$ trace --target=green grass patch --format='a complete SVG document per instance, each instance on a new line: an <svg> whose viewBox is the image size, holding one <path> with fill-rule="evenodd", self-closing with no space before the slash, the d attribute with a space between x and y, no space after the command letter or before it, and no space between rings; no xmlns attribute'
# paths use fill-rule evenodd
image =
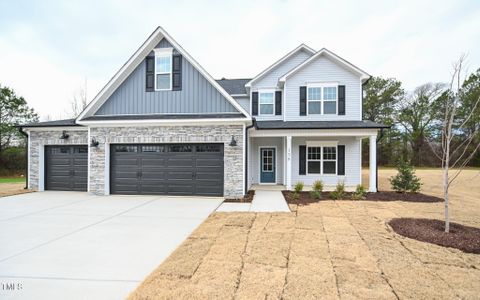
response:
<svg viewBox="0 0 480 300"><path fill-rule="evenodd" d="M0 183L20 183L25 182L25 178L19 177L6 177L4 178L0 178Z"/></svg>

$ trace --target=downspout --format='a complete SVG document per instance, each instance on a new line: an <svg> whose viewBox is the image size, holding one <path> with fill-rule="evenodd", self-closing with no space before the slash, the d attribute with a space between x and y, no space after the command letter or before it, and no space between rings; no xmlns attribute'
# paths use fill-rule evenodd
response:
<svg viewBox="0 0 480 300"><path fill-rule="evenodd" d="M28 180L29 176L28 171L29 173L28 167L29 163L28 162L29 158L28 155L28 151L29 135L23 131L22 127L18 127L19 131L22 135L26 137L26 143L25 156L26 160L25 170L26 184L24 189L28 189Z"/></svg>
<svg viewBox="0 0 480 300"><path fill-rule="evenodd" d="M384 134L383 128L380 129L380 134L377 138L376 145L376 189L378 193L378 167L379 153L378 148L379 150L379 141L383 138Z"/></svg>
<svg viewBox="0 0 480 300"><path fill-rule="evenodd" d="M255 118L252 118L252 124L248 126L245 127L245 143L244 141L245 149L245 193L249 192L248 191L248 175L249 177L248 171L249 167L248 166L248 142L248 130L256 126L256 122Z"/></svg>

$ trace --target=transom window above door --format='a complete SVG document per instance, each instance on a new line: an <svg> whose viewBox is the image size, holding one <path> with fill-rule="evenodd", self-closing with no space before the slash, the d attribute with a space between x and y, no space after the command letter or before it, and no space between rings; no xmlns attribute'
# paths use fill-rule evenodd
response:
<svg viewBox="0 0 480 300"><path fill-rule="evenodd" d="M159 49L155 49L155 90L172 90L172 48L161 48Z"/></svg>
<svg viewBox="0 0 480 300"><path fill-rule="evenodd" d="M337 102L338 98L337 85L329 84L316 84L307 87L307 115L314 115L337 114Z"/></svg>
<svg viewBox="0 0 480 300"><path fill-rule="evenodd" d="M259 115L274 115L275 109L274 107L275 103L275 91L271 90L273 91L259 91Z"/></svg>

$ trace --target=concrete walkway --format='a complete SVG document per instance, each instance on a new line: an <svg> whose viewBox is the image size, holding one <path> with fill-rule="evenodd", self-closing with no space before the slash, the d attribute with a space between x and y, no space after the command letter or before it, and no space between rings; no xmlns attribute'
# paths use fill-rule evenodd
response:
<svg viewBox="0 0 480 300"><path fill-rule="evenodd" d="M260 190L256 189L252 203L222 203L217 210L217 212L290 212L288 205L285 200L280 190Z"/></svg>

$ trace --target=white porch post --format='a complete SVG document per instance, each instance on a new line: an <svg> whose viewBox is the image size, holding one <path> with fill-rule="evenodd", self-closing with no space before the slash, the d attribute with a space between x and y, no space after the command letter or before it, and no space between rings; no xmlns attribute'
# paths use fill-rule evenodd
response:
<svg viewBox="0 0 480 300"><path fill-rule="evenodd" d="M372 134L369 138L370 142L369 155L369 192L375 192L377 191L376 186L376 168L377 164L376 157L376 142L377 136Z"/></svg>
<svg viewBox="0 0 480 300"><path fill-rule="evenodd" d="M292 136L287 136L286 139L286 187L287 190L291 190L292 184L291 185L292 171Z"/></svg>

